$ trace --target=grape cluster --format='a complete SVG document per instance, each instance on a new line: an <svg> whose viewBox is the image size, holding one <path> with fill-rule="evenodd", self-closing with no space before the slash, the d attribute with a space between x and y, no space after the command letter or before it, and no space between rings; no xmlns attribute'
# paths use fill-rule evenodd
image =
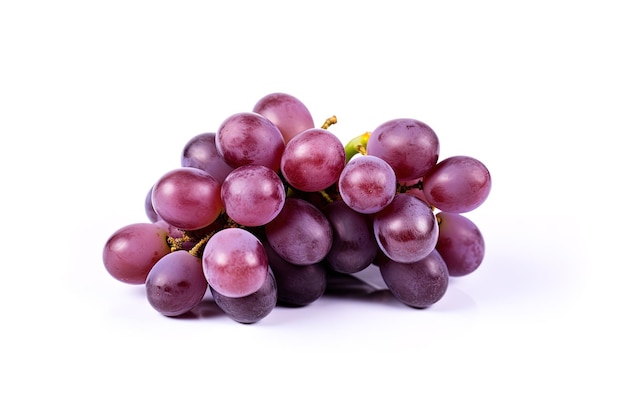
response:
<svg viewBox="0 0 626 417"><path fill-rule="evenodd" d="M266 317L278 305L303 307L319 299L327 290L331 277L358 273L371 265L377 268L389 291L402 303L419 309L431 306L445 295L450 277L468 275L477 269L484 258L485 242L478 227L464 215L484 203L491 189L491 175L483 163L469 156L454 156L439 161L440 145L436 133L422 121L405 118L388 121L344 144L328 128L337 121L334 115L317 128L308 109L300 100L289 94L275 93L262 97L251 109L226 118L214 132L198 134L183 146L180 166L164 173L150 188L145 200L146 221L127 225L114 232L104 244L103 263L109 274L123 283L145 285L147 300L156 311L166 316L178 316L193 310L208 294L224 313L239 323L254 323Z"/></svg>

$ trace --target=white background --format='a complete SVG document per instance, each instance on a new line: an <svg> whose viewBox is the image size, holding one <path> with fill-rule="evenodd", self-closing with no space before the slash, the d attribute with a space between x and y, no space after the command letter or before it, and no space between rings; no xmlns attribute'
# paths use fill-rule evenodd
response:
<svg viewBox="0 0 626 417"><path fill-rule="evenodd" d="M0 379L0 415L183 415L188 414L379 415L565 415L576 410L584 415L612 416L624 414L624 296L622 184L626 83L624 11L617 1L429 2L286 2L266 0L221 2L43 1L3 2L0 8L0 97L2 244ZM147 190L160 175L179 164L182 146L195 134L213 130L231 113L250 110L260 97L276 90L296 95L309 107L318 125L334 114L340 121L330 129L345 141L394 117L413 117L428 123L440 137L442 158L456 154L474 155L490 168L494 184L487 203L467 215L483 230L488 252L478 272L453 281L443 301L424 311L404 307L384 293L369 297L325 297L302 309L278 308L262 321L246 327L206 308L206 318L167 319L150 308L140 287L127 286L108 276L101 263L102 244L116 228L145 219L143 203Z"/></svg>

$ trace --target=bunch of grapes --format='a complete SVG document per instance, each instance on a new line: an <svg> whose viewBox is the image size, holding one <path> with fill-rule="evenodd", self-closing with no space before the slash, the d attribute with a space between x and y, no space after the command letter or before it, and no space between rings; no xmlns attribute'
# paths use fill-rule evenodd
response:
<svg viewBox="0 0 626 417"><path fill-rule="evenodd" d="M491 190L491 175L483 163L469 156L454 156L439 161L440 145L437 135L425 122L406 118L390 120L344 144L329 128L337 121L334 115L317 128L307 107L293 95L274 93L261 98L251 109L226 118L214 132L200 134L188 140L181 151L181 165L163 174L150 188L145 200L146 221L127 225L114 232L104 244L103 264L110 275L125 283L145 286L148 303L164 316L178 316L193 310L208 294L224 313L239 323L254 323L266 317L277 305L307 306L325 294L331 276L355 274L371 266L376 267L389 290L400 302L418 309L429 307L444 297L450 277L468 275L478 268L485 255L485 243L479 228L463 214L481 206Z"/></svg>

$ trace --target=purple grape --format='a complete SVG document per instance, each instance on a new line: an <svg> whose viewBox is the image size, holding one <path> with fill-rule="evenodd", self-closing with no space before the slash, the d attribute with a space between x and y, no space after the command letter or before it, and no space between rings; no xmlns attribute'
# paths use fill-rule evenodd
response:
<svg viewBox="0 0 626 417"><path fill-rule="evenodd" d="M405 193L395 195L393 202L380 212L375 214L373 220L374 233L381 251L388 257L397 262L413 263L427 256L436 246L438 235L438 227L435 215L428 205L417 198Z"/></svg>
<svg viewBox="0 0 626 417"><path fill-rule="evenodd" d="M202 255L203 270L209 285L222 295L238 298L252 294L262 286L267 276L268 266L268 261L266 253L259 239L247 230L236 228L227 228L217 232L208 240Z"/></svg>
<svg viewBox="0 0 626 417"><path fill-rule="evenodd" d="M158 215L154 209L152 202L152 197L153 185L149 190L145 198L144 205L145 212L150 222L154 223L160 220L162 220L159 215Z"/></svg>
<svg viewBox="0 0 626 417"><path fill-rule="evenodd" d="M208 287L202 268L201 260L183 249L169 253L162 258L151 269L145 282L147 299L152 307L165 316L179 316L189 311L202 301Z"/></svg>
<svg viewBox="0 0 626 417"><path fill-rule="evenodd" d="M243 226L262 226L274 219L282 209L286 198L284 185L276 172L267 167L260 165L246 165L235 169L227 176L222 185L221 196L227 215L233 220Z"/></svg>
<svg viewBox="0 0 626 417"><path fill-rule="evenodd" d="M434 131L426 124L418 120L406 118L388 120L373 130L369 138L366 149L369 155L377 156L389 163L395 172L399 182L410 181L422 176L432 168L438 160L440 147L439 140Z"/></svg>
<svg viewBox="0 0 626 417"><path fill-rule="evenodd" d="M283 209L274 220L265 226L265 230L269 244L284 260L297 265L304 265L318 263L328 254L332 244L332 229L328 220L319 209L306 201L296 198L287 198L284 205Z"/></svg>
<svg viewBox="0 0 626 417"><path fill-rule="evenodd" d="M232 115L222 122L217 131L215 141L217 150L227 164L234 168L245 165L263 165L273 170L278 171L282 154L285 146L285 142L279 129L265 117L259 114L250 112L243 112Z"/></svg>
<svg viewBox="0 0 626 417"><path fill-rule="evenodd" d="M292 138L286 146L281 159L281 172L288 183L295 188L306 192L321 191L337 182L345 164L345 152L341 141L332 133L327 130L319 128L313 128L301 132Z"/></svg>
<svg viewBox="0 0 626 417"><path fill-rule="evenodd" d="M231 318L236 321L243 324L250 324L255 323L268 316L277 304L277 289L276 282L271 269L268 269L266 278L259 289L249 295L241 297L229 297L219 293L214 287L209 287L214 300L218 307Z"/></svg>
<svg viewBox="0 0 626 417"><path fill-rule="evenodd" d="M394 172L390 165L379 157L368 155L353 157L345 166L339 178L338 187L343 201L352 209L360 213L370 214L378 212L391 203L396 193L396 177Z"/></svg>
<svg viewBox="0 0 626 417"><path fill-rule="evenodd" d="M402 263L387 259L381 262L380 269L381 275L393 296L401 302L411 307L418 308L426 308L438 302L445 294L448 288L449 278L447 267L443 259L437 251L433 250L429 255L414 263Z"/></svg>
<svg viewBox="0 0 626 417"><path fill-rule="evenodd" d="M267 254L270 267L273 272L276 282L278 294L278 303L284 306L295 307L306 306L319 299L325 293L327 271L325 266L321 262L308 265L296 265L286 261L274 251L267 241L263 242Z"/></svg>
<svg viewBox="0 0 626 417"><path fill-rule="evenodd" d="M154 186L152 197L153 206L158 215L169 224L180 229L189 230L199 229L210 225L220 213L223 207L220 194L220 183L209 174L201 169L189 167L184 167L172 170L163 175Z"/></svg>
<svg viewBox="0 0 626 417"><path fill-rule="evenodd" d="M423 188L424 194L429 203L442 211L456 213L463 213L471 211L481 205L488 197L491 187L491 177L489 171L483 163L474 158L466 156L453 156L441 161L423 177Z"/></svg>
<svg viewBox="0 0 626 417"><path fill-rule="evenodd" d="M436 216L439 222L439 236L436 248L446 263L449 271L450 276L462 276L467 275L475 271L483 261L485 253L485 242L481 232L475 224L465 216L455 213L439 212Z"/></svg>
<svg viewBox="0 0 626 417"><path fill-rule="evenodd" d="M284 139L287 144L294 136L303 131L314 127L314 122L310 112L300 100L293 96L283 93L272 93L263 97L254 105L253 112L261 114L267 118L278 127Z"/></svg>
<svg viewBox="0 0 626 417"><path fill-rule="evenodd" d="M361 271L372 263L378 252L378 246L373 232L372 223L369 217L348 207L344 201L339 200L325 206L323 211L333 230L333 242L330 250L325 259L329 267L335 271L349 274Z"/></svg>
<svg viewBox="0 0 626 417"><path fill-rule="evenodd" d="M215 178L221 184L233 168L227 164L217 151L215 143L215 133L210 132L197 135L190 139L184 146L181 156L181 167L192 167L201 169L205 171Z"/></svg>
<svg viewBox="0 0 626 417"><path fill-rule="evenodd" d="M171 252L167 239L167 231L156 223L135 223L124 226L113 233L105 243L103 251L103 263L109 274L120 281L130 284L144 284L149 272L157 261Z"/></svg>

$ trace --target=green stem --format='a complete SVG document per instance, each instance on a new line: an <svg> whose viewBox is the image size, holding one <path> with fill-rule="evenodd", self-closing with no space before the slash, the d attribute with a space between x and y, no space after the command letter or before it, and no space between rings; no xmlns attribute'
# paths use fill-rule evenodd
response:
<svg viewBox="0 0 626 417"><path fill-rule="evenodd" d="M344 147L346 155L346 163L354 156L359 153L366 154L367 143L372 132L366 132L350 140Z"/></svg>

